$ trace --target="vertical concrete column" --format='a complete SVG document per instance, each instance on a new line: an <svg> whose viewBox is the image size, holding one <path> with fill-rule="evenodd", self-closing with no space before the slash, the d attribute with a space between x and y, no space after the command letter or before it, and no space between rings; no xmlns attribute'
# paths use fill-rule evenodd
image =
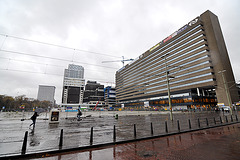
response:
<svg viewBox="0 0 240 160"><path fill-rule="evenodd" d="M198 87L197 89L197 93L199 97L200 96L200 92Z"/></svg>

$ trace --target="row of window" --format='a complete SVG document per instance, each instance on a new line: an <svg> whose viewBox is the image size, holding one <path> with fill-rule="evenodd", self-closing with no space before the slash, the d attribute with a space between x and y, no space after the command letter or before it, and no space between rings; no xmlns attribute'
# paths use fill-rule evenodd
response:
<svg viewBox="0 0 240 160"><path fill-rule="evenodd" d="M172 49L174 45L174 44L173 43L181 39L182 38L186 38L186 34L187 36L191 32L190 37L199 32L200 30L201 32L201 25L199 25L195 27L190 30L177 38L169 43L168 43L152 53L150 53L152 54L146 57L141 58L143 59L137 61L133 64L121 72L120 75L121 73L127 76L131 74L135 72L134 71L140 67L142 66L140 65L142 62L147 63L151 62L156 59L159 55L164 53L164 52L167 47L168 46L172 44L173 44L173 46L170 46L169 49ZM175 44L175 45L178 44L184 40L182 40ZM141 67L145 67L144 65Z"/></svg>
<svg viewBox="0 0 240 160"><path fill-rule="evenodd" d="M153 71L155 71L151 73L153 74L156 73L160 70L164 70L163 67L164 69L164 64L162 59L159 60L162 64L161 65L158 61L157 64L153 62L152 63L149 67L146 67L145 66L144 64L141 68L141 65L138 70L135 71L135 74L132 74L132 75L127 78L122 77L120 78L124 78L124 81L126 80L127 82L128 80L127 84L123 84L125 85L129 84L130 85L132 84L128 82L134 82L132 83L136 82L136 78L141 71L143 70L146 72L140 73L143 75L148 72ZM156 67L160 68L157 70L155 70ZM129 79L128 78L132 79L132 81L129 81ZM117 78L117 81L121 80ZM145 67L145 68L144 68L141 70L142 67ZM143 79L147 79L143 77L142 79L145 80ZM155 65L155 67L151 67L153 66ZM122 87L120 86L118 85L118 87ZM171 59L170 63L172 61ZM175 57L178 58L180 57ZM157 61L158 59L159 59L158 57ZM126 87L128 87L127 85Z"/></svg>
<svg viewBox="0 0 240 160"><path fill-rule="evenodd" d="M162 74L162 76L158 76L157 78L153 79L149 79L143 83L145 83L146 84L139 87L137 87L136 88L137 84L134 89L130 88L126 89L127 90L122 90L122 94L123 92L127 97L127 95L125 94L130 93L128 94L133 93L136 91L141 88L142 89L149 88L151 85L156 87L160 87L162 85L158 86L158 84L166 84L166 79L164 77L167 75ZM180 74L177 74L180 76L176 76L174 80L175 81L174 83L182 82L182 81L190 79L196 79L202 76L205 76L207 73L200 75L191 76L192 72L190 72L188 73L190 78L185 78L188 77L186 74L184 79L182 78L181 80L181 77L184 77ZM207 61L199 64L196 63L196 65L190 66L188 69L201 66L207 65L210 63ZM198 72L195 70L193 70L194 73ZM178 82L177 79L180 79ZM210 72L207 74L211 74ZM120 93L121 93L121 92L117 92ZM209 67L208 68L209 70Z"/></svg>
<svg viewBox="0 0 240 160"><path fill-rule="evenodd" d="M208 49L203 28L201 24L199 24L174 39L165 45L155 50L151 54L136 61L129 66L122 70L116 73L116 87L117 99L120 100L128 99L152 95L161 92L167 92L166 83L166 73L167 71L169 76L174 76L174 79L170 83L171 89L176 89L194 85L197 84L202 84L214 81L214 76L212 75L210 58L208 54ZM200 74L195 74L199 72ZM165 57L161 56L165 55Z"/></svg>

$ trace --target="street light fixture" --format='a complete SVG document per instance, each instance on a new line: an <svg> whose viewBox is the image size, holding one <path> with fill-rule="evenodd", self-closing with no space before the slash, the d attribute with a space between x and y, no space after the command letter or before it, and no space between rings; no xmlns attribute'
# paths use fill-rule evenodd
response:
<svg viewBox="0 0 240 160"><path fill-rule="evenodd" d="M168 74L167 65L166 60L166 56L168 56L168 54L165 55L160 58L164 58L165 62L166 76L167 85L168 91L168 98L170 110L170 120L173 121L172 108L171 98L170 95L171 97L170 93L170 89L169 78L173 78L171 77L169 77Z"/></svg>
<svg viewBox="0 0 240 160"><path fill-rule="evenodd" d="M223 70L218 72L220 74L221 72L222 76L222 77L224 85L227 98L230 109L230 112L231 116L233 114L232 107L231 103L232 105L229 92L228 87L226 83L225 76L224 77L224 72L226 72L226 70Z"/></svg>

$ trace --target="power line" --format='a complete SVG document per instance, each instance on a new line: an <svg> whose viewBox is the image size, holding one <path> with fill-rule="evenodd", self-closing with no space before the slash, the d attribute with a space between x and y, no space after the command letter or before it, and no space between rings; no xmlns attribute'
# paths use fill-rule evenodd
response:
<svg viewBox="0 0 240 160"><path fill-rule="evenodd" d="M49 59L63 61L68 62L72 62L73 64L73 62L81 64L91 65L101 67L113 69L119 69L117 68L116 68L104 66L93 64L82 62L70 60L63 59L59 58L44 56L32 54L15 51L5 50L0 50L0 51L4 52L17 54L31 56L36 57Z"/></svg>
<svg viewBox="0 0 240 160"><path fill-rule="evenodd" d="M66 66L57 65L45 63L36 62L23 60L8 58L4 57L0 57L0 59L6 59L10 61L11 60L12 61L16 61L30 63L38 64L46 66L51 66L65 68ZM115 73L113 72L109 72L96 70L88 69L84 68L84 70L91 71L103 72L108 73Z"/></svg>
<svg viewBox="0 0 240 160"><path fill-rule="evenodd" d="M11 69L6 69L0 68L0 70L7 71L19 72L26 73L39 74L48 75L59 76L63 77L64 75L59 74L55 74L43 72L28 71L21 70ZM98 79L101 80L97 82L108 83L116 84L113 82L105 82L105 80L103 79ZM95 79L93 78L86 78L86 77L83 79Z"/></svg>
<svg viewBox="0 0 240 160"><path fill-rule="evenodd" d="M88 53L101 55L106 56L117 58L121 58L120 57L116 56L114 56L107 54L96 52L84 50L70 47L59 45L45 42L34 40L23 38L15 36L14 36L3 34L0 33L1 36L9 37L21 40L28 41L41 44L53 46L61 48L68 49L76 51L86 52Z"/></svg>

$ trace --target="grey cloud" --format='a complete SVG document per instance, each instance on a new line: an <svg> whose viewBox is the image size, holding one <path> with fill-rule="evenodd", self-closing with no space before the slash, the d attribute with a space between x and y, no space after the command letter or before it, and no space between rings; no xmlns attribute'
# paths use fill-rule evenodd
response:
<svg viewBox="0 0 240 160"><path fill-rule="evenodd" d="M127 58L135 58L146 51L151 47L208 9L218 15L235 75L236 80L240 80L240 75L238 71L240 67L238 62L240 49L238 45L240 34L238 29L240 25L238 9L240 5L239 0L232 0L231 2L224 0L215 0L211 1L207 0L195 1L188 0L176 1L171 0L167 1L151 0L147 1L143 0L104 0L100 1L94 0L73 0L69 1L65 0L51 0L47 1L37 0L0 0L0 30L3 34L7 34L66 46L103 53L119 57L117 58L77 51L70 50L7 38L6 42L3 47L5 49L12 49L19 51L53 57L62 58L70 60L74 57L74 61L90 63L118 68L122 66L121 62L117 63L110 63L102 64L101 61L121 59L121 55ZM0 71L0 73L5 77L0 80L0 85L4 87L0 94L16 95L15 91L21 83L21 88L27 88L21 92L30 97L36 98L36 91L39 84L52 85L57 86L56 95L57 102L60 103L61 97L62 77L59 76L55 77L51 75L34 74L5 71ZM70 62L46 59L6 53L0 52L1 56L9 57L49 64L47 72L61 75ZM85 75L92 80L101 80L105 81L114 80L114 75L115 69L110 69L78 63L86 68ZM29 70L33 69L44 73L46 66L37 64L33 67L28 67L34 64L23 63L22 66L18 65L16 69ZM0 59L1 64L6 64L0 66L4 68L8 63L7 59ZM4 38L0 35L0 47ZM55 67L50 65L57 65L63 67ZM7 92L11 90L15 92Z"/></svg>

